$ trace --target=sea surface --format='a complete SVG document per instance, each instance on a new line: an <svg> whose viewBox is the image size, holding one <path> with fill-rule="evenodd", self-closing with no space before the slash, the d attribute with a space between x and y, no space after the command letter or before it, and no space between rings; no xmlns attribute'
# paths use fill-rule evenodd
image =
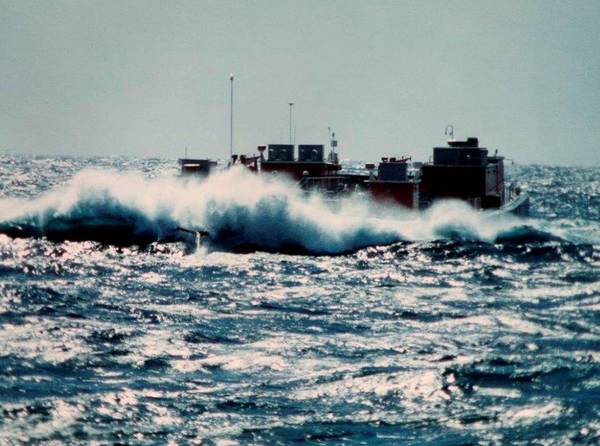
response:
<svg viewBox="0 0 600 446"><path fill-rule="evenodd" d="M175 160L116 158L50 158L1 155L0 164L0 444L198 444L209 445L314 444L383 445L559 445L600 443L600 168L508 166L509 177L531 196L530 219L480 214L457 202L446 202L420 213L375 205L359 194L335 203L315 195L305 196L280 178L260 178L234 168L201 182L178 180ZM201 239L182 229L209 232Z"/></svg>

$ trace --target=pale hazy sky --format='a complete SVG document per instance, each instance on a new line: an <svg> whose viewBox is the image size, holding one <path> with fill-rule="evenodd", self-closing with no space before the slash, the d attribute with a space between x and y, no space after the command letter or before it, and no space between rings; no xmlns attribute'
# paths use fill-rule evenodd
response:
<svg viewBox="0 0 600 446"><path fill-rule="evenodd" d="M337 131L343 158L374 160L383 155L407 155L426 160L433 146L443 143L445 124L454 124L457 137L479 136L481 142L522 163L600 165L600 0L582 1L190 1L0 1L0 152L44 154L119 155L177 157L189 146L190 155L227 157L229 150L229 72L235 73L235 151L252 152L258 144L288 140L288 102L295 101L296 143L326 143L328 125Z"/></svg>

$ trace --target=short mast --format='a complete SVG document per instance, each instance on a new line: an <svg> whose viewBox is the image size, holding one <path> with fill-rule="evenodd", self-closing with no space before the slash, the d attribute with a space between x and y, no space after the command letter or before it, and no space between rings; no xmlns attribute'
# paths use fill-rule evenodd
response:
<svg viewBox="0 0 600 446"><path fill-rule="evenodd" d="M337 149L338 142L335 135L335 131L333 133L331 127L328 127L328 137L331 149L330 150L329 157L330 161L338 163L338 157L336 151L336 147Z"/></svg>
<svg viewBox="0 0 600 446"><path fill-rule="evenodd" d="M288 103L289 107L289 144L292 144L292 109L295 104L292 102L290 102Z"/></svg>

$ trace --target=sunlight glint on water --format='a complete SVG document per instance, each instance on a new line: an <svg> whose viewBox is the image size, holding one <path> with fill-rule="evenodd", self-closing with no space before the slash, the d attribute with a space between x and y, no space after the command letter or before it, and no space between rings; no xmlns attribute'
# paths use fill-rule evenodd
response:
<svg viewBox="0 0 600 446"><path fill-rule="evenodd" d="M236 171L216 177L204 184L183 184L172 178L174 161L121 159L49 159L32 167L32 158L6 157L0 167L4 188L0 209L3 225L30 223L33 228L61 226L69 236L84 224L107 225L128 222L135 235L166 237L178 226L223 234L221 244L205 239L197 250L196 239L146 246L106 246L94 241L81 242L0 236L0 441L139 444L176 443L286 444L310 440L327 444L532 444L597 444L600 410L597 308L600 302L599 169L520 166L510 172L532 196L532 219L524 221L511 218L490 220L455 203L444 204L424 214L382 209L358 197L333 208L317 197L304 197L284 183L263 181ZM236 254L233 243L252 243L263 251ZM243 232L236 241L225 237L232 228ZM291 255L290 246L303 249L307 255ZM76 174L89 166L100 170L92 174Z"/></svg>

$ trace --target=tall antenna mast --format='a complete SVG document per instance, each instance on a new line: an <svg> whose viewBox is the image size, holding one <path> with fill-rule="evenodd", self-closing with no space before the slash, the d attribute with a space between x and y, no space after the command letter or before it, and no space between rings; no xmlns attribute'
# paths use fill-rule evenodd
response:
<svg viewBox="0 0 600 446"><path fill-rule="evenodd" d="M233 153L233 88L234 76L232 72L230 75L230 156L230 160L231 160Z"/></svg>

